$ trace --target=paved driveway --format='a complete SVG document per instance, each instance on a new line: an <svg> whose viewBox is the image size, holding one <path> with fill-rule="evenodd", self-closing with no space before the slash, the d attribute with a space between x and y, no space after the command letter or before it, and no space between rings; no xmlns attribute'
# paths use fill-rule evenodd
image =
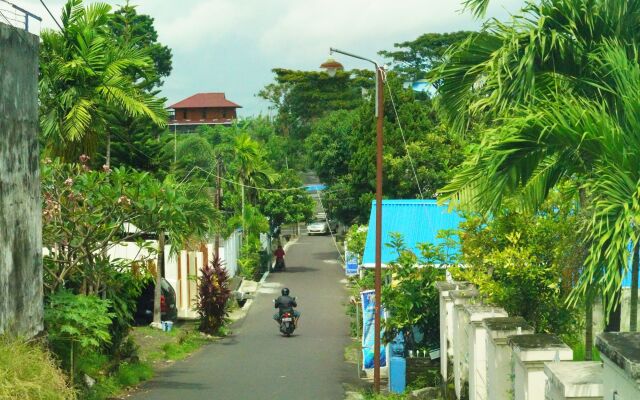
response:
<svg viewBox="0 0 640 400"><path fill-rule="evenodd" d="M345 313L346 292L340 282L344 277L343 270L337 261L338 255L330 237L303 237L287 251L287 271L283 273L272 273L260 290L247 316L234 330L233 335L217 343L209 345L193 356L163 371L134 398L139 400L270 399L315 399L328 400L344 398L343 381L354 381L355 369L344 362L344 348L348 343L348 320ZM291 338L280 337L277 325L272 319L274 310L272 301L284 286L289 287L293 296L297 297L302 316L299 328Z"/></svg>

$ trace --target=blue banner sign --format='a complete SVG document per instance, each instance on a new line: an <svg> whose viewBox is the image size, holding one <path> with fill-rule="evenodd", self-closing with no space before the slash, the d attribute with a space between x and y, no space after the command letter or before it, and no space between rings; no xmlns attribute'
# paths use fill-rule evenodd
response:
<svg viewBox="0 0 640 400"><path fill-rule="evenodd" d="M347 276L354 276L358 274L358 260L357 255L352 253L346 250L345 255L346 264L345 267L345 272Z"/></svg>
<svg viewBox="0 0 640 400"><path fill-rule="evenodd" d="M363 357L363 369L369 369L374 368L374 355L375 327L374 323L375 317L375 290L361 291L361 298L363 321L362 349ZM381 340L380 355L380 366L382 367L386 366L386 352L385 348ZM382 317L384 313L381 307L380 312ZM382 340L383 332L382 328L380 334Z"/></svg>

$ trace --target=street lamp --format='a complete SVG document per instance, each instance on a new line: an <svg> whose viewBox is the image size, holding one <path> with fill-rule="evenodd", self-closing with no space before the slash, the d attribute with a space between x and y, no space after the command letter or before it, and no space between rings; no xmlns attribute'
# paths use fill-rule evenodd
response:
<svg viewBox="0 0 640 400"><path fill-rule="evenodd" d="M383 83L384 85L384 69L376 62L370 59L330 47L330 54L337 53L372 63L374 65L376 74L376 107L375 114L377 118L377 141L376 164L376 216L375 239L375 297L374 320L374 391L380 392L380 347L381 318L380 314L381 308L381 260L382 200L383 132L384 96ZM337 69L343 69L342 65L334 60L330 59L320 66L325 69L330 76L335 76Z"/></svg>
<svg viewBox="0 0 640 400"><path fill-rule="evenodd" d="M327 59L320 67L326 70L327 74L331 77L335 76L338 70L342 70L344 69L343 65L332 58Z"/></svg>

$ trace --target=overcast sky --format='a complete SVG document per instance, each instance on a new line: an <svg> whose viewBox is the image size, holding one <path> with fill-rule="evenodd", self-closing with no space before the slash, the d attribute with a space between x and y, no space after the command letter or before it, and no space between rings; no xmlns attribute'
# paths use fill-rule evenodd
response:
<svg viewBox="0 0 640 400"><path fill-rule="evenodd" d="M155 26L159 34L159 40L173 49L173 72L165 81L163 93L171 104L198 92L225 92L228 99L243 106L239 115L246 116L269 112L267 103L256 97L257 92L272 80L272 68L280 67L293 69L314 70L327 58L330 46L374 58L379 50L392 48L394 43L411 40L426 32L446 32L477 29L480 24L467 13L461 14L460 0L398 0L392 1L370 0L161 0L132 0L131 4L138 4L138 12L148 14L155 18ZM523 4L524 0L494 0L488 16L505 19ZM53 23L37 0L9 0L43 17L42 27L54 27ZM366 68L368 64L336 56L348 68ZM46 2L58 19L64 1L48 0ZM123 4L125 0L109 1L111 5Z"/></svg>

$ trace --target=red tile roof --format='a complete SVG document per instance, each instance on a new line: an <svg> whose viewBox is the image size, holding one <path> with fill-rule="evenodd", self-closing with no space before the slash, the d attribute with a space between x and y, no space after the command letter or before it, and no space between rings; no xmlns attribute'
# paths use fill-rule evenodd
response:
<svg viewBox="0 0 640 400"><path fill-rule="evenodd" d="M168 107L173 109L192 108L241 108L241 106L226 99L224 93L198 93Z"/></svg>

